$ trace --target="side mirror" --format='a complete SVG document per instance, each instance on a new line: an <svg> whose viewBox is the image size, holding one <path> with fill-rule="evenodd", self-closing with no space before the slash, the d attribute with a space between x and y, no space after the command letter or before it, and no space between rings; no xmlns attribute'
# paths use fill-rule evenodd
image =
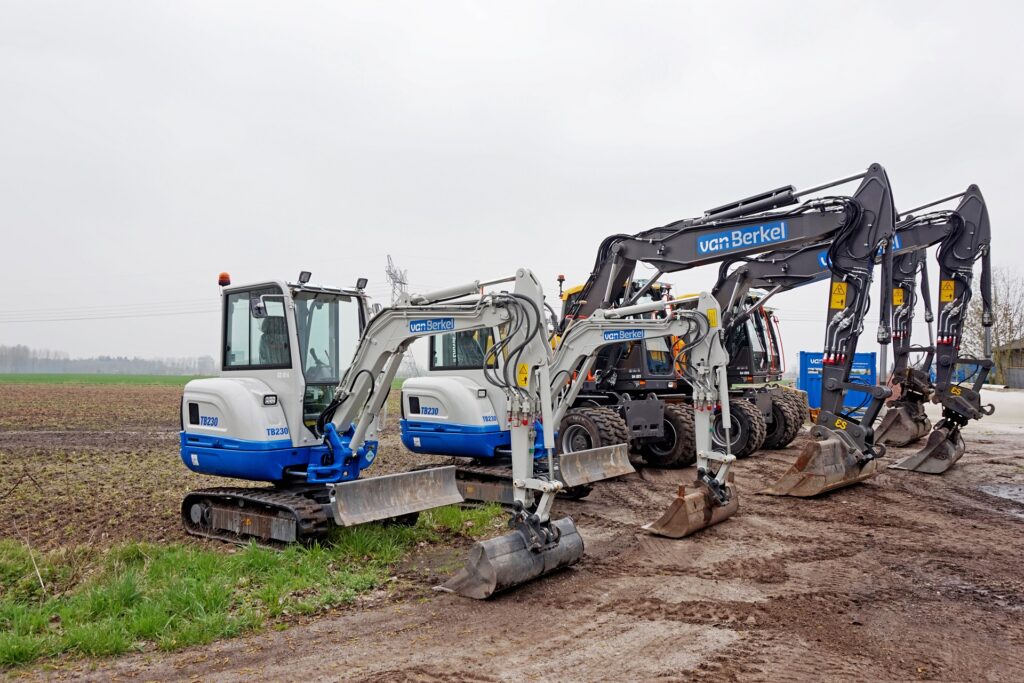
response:
<svg viewBox="0 0 1024 683"><path fill-rule="evenodd" d="M250 313L253 318L261 319L267 317L267 312L265 304L260 296L252 296L249 301L250 305Z"/></svg>
<svg viewBox="0 0 1024 683"><path fill-rule="evenodd" d="M380 313L384 309L380 303L373 303L371 307L371 311L374 316Z"/></svg>

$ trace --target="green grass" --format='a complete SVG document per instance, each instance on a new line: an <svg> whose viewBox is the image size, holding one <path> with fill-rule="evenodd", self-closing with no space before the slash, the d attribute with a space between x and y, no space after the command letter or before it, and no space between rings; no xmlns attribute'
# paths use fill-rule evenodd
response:
<svg viewBox="0 0 1024 683"><path fill-rule="evenodd" d="M182 386L195 377L191 376L159 375L133 375L90 373L69 373L65 374L31 373L13 373L9 374L0 374L0 384L94 384L107 385L114 384L147 385Z"/></svg>
<svg viewBox="0 0 1024 683"><path fill-rule="evenodd" d="M447 507L423 513L415 526L388 526L375 524L333 530L325 544L274 551L251 544L231 554L178 544L166 545L127 543L103 552L82 548L39 554L12 540L0 540L0 668L14 667L57 656L104 656L149 649L172 650L236 635L272 624L280 627L287 616L312 614L353 601L358 595L386 584L395 564L419 542L437 543L454 534L475 537L499 531L503 514L498 505L473 508Z"/></svg>

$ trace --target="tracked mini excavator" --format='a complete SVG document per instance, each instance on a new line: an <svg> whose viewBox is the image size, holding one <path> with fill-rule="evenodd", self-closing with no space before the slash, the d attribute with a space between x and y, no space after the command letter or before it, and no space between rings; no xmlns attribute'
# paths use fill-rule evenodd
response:
<svg viewBox="0 0 1024 683"><path fill-rule="evenodd" d="M562 323L587 317L593 310L634 303L653 292L662 275L714 263L733 262L775 249L800 246L827 240L843 245L843 263L854 270L840 273L841 285L860 276L850 252L860 239L887 246L893 228L892 196L885 170L875 163L865 172L799 191L789 185L706 211L701 218L686 219L633 235L613 235L603 241L589 281L564 300ZM689 387L669 374L655 379L647 369L650 348L622 345L603 356L595 367L593 381L581 392L578 401L603 405L618 411L628 426L631 443L652 465L667 467L686 466L693 451L692 433L685 431L686 421L676 418L689 400ZM729 437L731 453L741 458L760 448L768 423L786 419L803 421L802 401L793 393L773 386L736 389L729 403L734 430L727 436L717 420L712 425L716 444ZM730 383L751 383L770 379L771 368L746 361L760 340L766 339L763 300L720 286L714 293L722 307L730 362ZM783 447L796 435L800 423L772 426L773 446ZM860 180L857 190L850 196L807 198L830 188ZM865 312L847 311L835 325L842 339L829 342L834 345L844 344L850 319ZM636 287L635 269L638 261L654 266L654 275ZM870 282L871 263L864 274ZM866 306L859 298L855 304Z"/></svg>
<svg viewBox="0 0 1024 683"><path fill-rule="evenodd" d="M899 392L877 431L877 438L884 443L900 446L909 445L927 434L931 426L923 408L927 399L943 406L943 416L920 451L894 464L892 468L939 474L949 469L966 452L961 430L969 421L993 413L993 405L981 405L980 392L992 367L990 329L993 323L990 264L990 223L986 204L979 188L972 184L965 192L913 209L909 214L955 199L960 200L954 211L936 211L916 217L910 215L901 225L921 231L921 226L930 230L939 246L937 256L940 268L939 311L939 332L936 340L931 327L932 315L926 263L923 251L901 256L895 262L895 279L892 292L894 307L894 367L890 381ZM960 353L963 329L972 295L974 263L981 261L982 324L985 329L983 358L963 357ZM931 344L926 347L912 347L910 340L911 324L916 297L915 286L919 272ZM974 367L972 386L966 387L953 379L958 366ZM914 350L925 354L923 362L916 366L909 365L909 356ZM932 384L930 376L931 364L936 357L936 382Z"/></svg>
<svg viewBox="0 0 1024 683"><path fill-rule="evenodd" d="M188 468L201 473L271 483L269 488L221 487L191 492L182 502L182 519L188 533L210 538L278 544L322 539L332 525L349 526L384 519L409 520L423 510L463 501L452 466L365 479L359 476L377 457L376 426L404 352L416 339L444 332L508 329L501 348L507 362L486 377L491 389L505 394L503 419L510 433L513 509L509 534L475 545L465 567L442 588L481 599L580 560L583 543L571 519L551 520L553 498L563 487L584 486L619 446L574 454L555 468L552 432L542 438L547 467L539 476L534 467L535 423L553 424L550 347L544 334L542 289L533 274L521 268L513 278L469 284L423 295L404 296L397 304L370 317L361 281L354 290L339 290L309 286L309 273L301 273L298 284L271 282L233 288L223 273L223 376L189 382L182 401L181 458ZM605 320L603 314L579 328L580 339L592 338L596 331L612 338L638 326L631 320ZM724 496L728 461L723 460L717 476L711 475L702 487ZM666 333L677 333L693 324L694 314L673 314ZM480 294L486 286L511 282L513 291Z"/></svg>

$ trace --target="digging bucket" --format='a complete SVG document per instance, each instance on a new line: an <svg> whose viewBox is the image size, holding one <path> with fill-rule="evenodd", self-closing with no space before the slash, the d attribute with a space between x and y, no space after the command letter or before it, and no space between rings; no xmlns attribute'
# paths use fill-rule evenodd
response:
<svg viewBox="0 0 1024 683"><path fill-rule="evenodd" d="M671 538L683 538L705 528L719 523L735 514L738 509L738 497L730 475L725 487L729 493L728 502L723 505L719 504L709 488L698 480L687 493L687 486L680 485L677 496L663 515L657 520L641 527L650 533Z"/></svg>
<svg viewBox="0 0 1024 683"><path fill-rule="evenodd" d="M875 442L889 446L902 447L915 442L926 436L932 427L930 420L925 414L922 405L918 410L904 402L899 402L890 406L878 428L875 432Z"/></svg>
<svg viewBox="0 0 1024 683"><path fill-rule="evenodd" d="M331 506L335 522L340 526L350 526L398 517L465 501L456 484L456 467L448 466L355 480L334 485Z"/></svg>
<svg viewBox="0 0 1024 683"><path fill-rule="evenodd" d="M550 523L559 536L558 542L539 550L531 550L524 535L517 530L496 538L476 543L471 549L467 563L453 577L437 589L475 599L484 599L575 563L582 558L584 550L583 541L572 519L567 517Z"/></svg>
<svg viewBox="0 0 1024 683"><path fill-rule="evenodd" d="M571 488L636 472L629 460L628 444L617 444L603 447L562 454L559 458L560 478L567 488Z"/></svg>
<svg viewBox="0 0 1024 683"><path fill-rule="evenodd" d="M953 466L963 455L965 451L965 444L959 430L941 427L932 431L925 446L918 452L890 466L889 468L907 470L931 474L942 474Z"/></svg>
<svg viewBox="0 0 1024 683"><path fill-rule="evenodd" d="M873 459L863 464L859 463L854 451L846 442L836 435L830 434L823 439L807 443L797 460L776 484L761 493L772 495L787 495L799 497L810 497L859 482L869 478L877 472L878 466L877 460Z"/></svg>

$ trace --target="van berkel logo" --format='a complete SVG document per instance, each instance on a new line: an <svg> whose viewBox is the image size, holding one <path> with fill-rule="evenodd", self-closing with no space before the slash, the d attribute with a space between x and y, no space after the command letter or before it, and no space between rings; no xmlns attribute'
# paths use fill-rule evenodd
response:
<svg viewBox="0 0 1024 683"><path fill-rule="evenodd" d="M640 340L644 338L644 331L640 329L627 329L625 330L604 331L603 335L604 341L627 341Z"/></svg>
<svg viewBox="0 0 1024 683"><path fill-rule="evenodd" d="M788 234L787 226L785 221L777 221L754 226L730 230L699 237L697 241L697 249L699 254L710 254L775 243L785 240Z"/></svg>
<svg viewBox="0 0 1024 683"><path fill-rule="evenodd" d="M411 320L409 323L409 331L414 334L425 333L438 333L452 331L455 329L455 323L453 318L440 318L436 319Z"/></svg>

